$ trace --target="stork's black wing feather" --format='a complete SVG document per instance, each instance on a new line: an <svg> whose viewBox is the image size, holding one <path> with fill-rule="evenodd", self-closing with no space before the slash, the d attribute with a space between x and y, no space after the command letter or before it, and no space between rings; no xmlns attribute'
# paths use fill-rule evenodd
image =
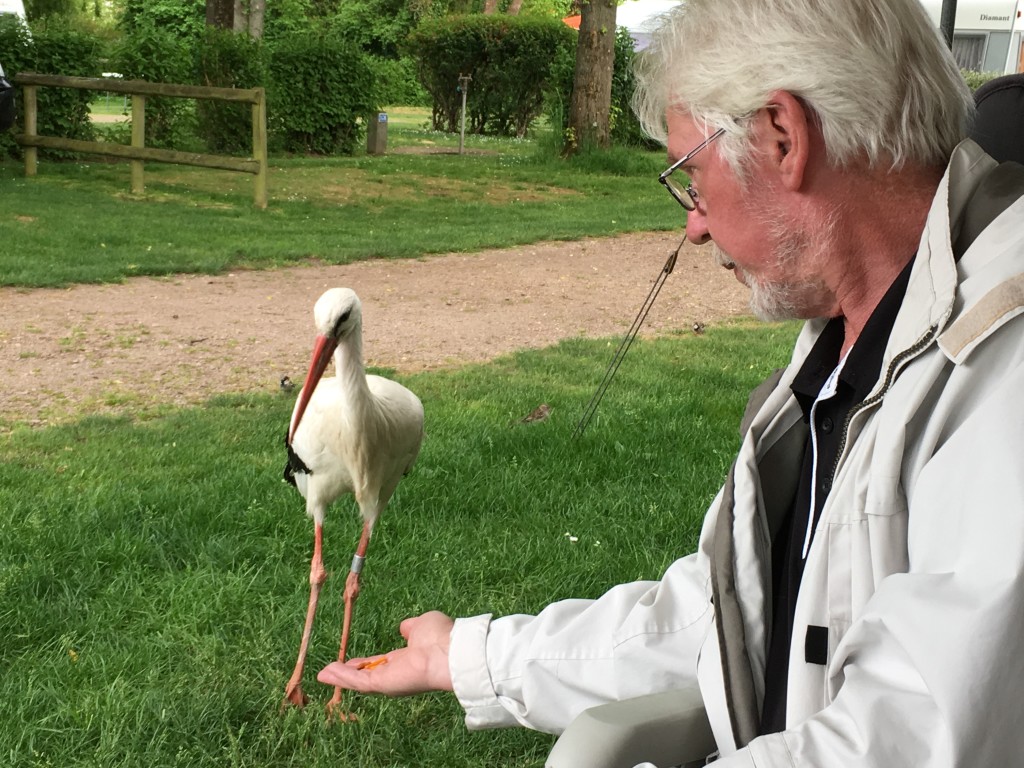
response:
<svg viewBox="0 0 1024 768"><path fill-rule="evenodd" d="M285 444L287 452L287 462L285 467L283 476L285 480L294 486L296 485L295 474L300 472L312 476L312 472L293 449L291 445L288 441L288 437L286 432L285 440Z"/></svg>

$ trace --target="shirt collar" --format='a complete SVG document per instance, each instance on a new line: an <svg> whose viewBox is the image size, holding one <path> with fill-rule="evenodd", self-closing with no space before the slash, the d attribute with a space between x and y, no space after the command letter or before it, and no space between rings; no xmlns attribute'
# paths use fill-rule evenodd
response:
<svg viewBox="0 0 1024 768"><path fill-rule="evenodd" d="M867 396L880 375L882 362L887 343L905 295L914 259L912 258L893 282L870 316L848 356L839 378L841 383L852 390L853 403L859 403ZM807 417L825 382L839 363L844 336L844 322L841 316L829 320L821 332L792 383L791 388Z"/></svg>

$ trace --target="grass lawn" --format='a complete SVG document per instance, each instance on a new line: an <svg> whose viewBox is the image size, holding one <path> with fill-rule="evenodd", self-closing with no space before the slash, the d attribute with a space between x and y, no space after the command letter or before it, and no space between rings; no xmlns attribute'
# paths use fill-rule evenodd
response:
<svg viewBox="0 0 1024 768"><path fill-rule="evenodd" d="M343 263L372 257L407 258L429 253L476 250L554 239L571 239L633 231L678 229L683 223L678 208L655 181L664 163L664 153L625 149L566 162L538 149L538 141L466 137L473 154L436 153L436 148L457 146L458 137L426 130L426 110L395 109L389 129L389 153L383 156L271 159L268 210L252 206L252 178L244 174L155 163L146 165L146 193L135 196L130 191L130 165L93 156L78 162L41 161L37 176L25 179L21 163L0 161L0 185L6 202L0 217L5 246L0 251L0 285L29 286L115 281L131 276L190 272L213 273L236 268L264 268L304 262Z"/></svg>
<svg viewBox="0 0 1024 768"><path fill-rule="evenodd" d="M355 725L327 727L320 706L280 714L277 706L297 648L307 593L312 530L299 495L281 481L282 437L293 398L264 396L225 398L146 420L89 418L62 427L17 430L0 438L0 682L0 761L9 766L330 766L540 766L553 738L521 730L469 733L451 696L431 695L398 701L354 695L349 701L362 719ZM618 581L657 577L670 560L693 549L701 519L738 445L736 426L748 390L787 356L795 327L738 325L656 341L638 342L582 440L569 437L612 352L607 342L578 340L468 368L401 377L425 402L428 434L419 461L379 523L366 568L352 651L361 655L392 648L400 619L436 607L456 614L534 612L554 598L596 596ZM335 577L326 586L307 676L307 689L321 705L330 695L313 677L336 653L342 579L360 528L354 506L346 500L332 511L326 525L326 560ZM553 406L551 419L528 425L517 421L542 401Z"/></svg>

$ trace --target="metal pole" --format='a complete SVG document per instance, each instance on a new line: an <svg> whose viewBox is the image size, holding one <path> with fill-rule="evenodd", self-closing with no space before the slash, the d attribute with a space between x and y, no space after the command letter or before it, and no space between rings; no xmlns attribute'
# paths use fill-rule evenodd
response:
<svg viewBox="0 0 1024 768"><path fill-rule="evenodd" d="M1012 74L1018 71L1021 46L1024 41L1024 28L1017 36L1017 46L1014 45L1014 30L1018 16L1021 10L1020 5L1020 0L1017 0L1014 5L1014 11L1011 17L1009 33L1009 40L1006 59L1004 65L1003 74Z"/></svg>
<svg viewBox="0 0 1024 768"><path fill-rule="evenodd" d="M957 0L943 0L941 8L940 23L940 31L949 49L952 50L954 34Z"/></svg>
<svg viewBox="0 0 1024 768"><path fill-rule="evenodd" d="M464 76L460 72L459 79L459 89L461 93L461 122L459 148L459 155L463 154L464 146L466 107L468 84L473 78L469 75Z"/></svg>

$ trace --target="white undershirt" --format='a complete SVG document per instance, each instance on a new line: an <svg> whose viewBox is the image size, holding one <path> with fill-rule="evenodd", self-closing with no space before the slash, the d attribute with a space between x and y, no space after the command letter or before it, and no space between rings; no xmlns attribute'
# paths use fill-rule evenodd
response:
<svg viewBox="0 0 1024 768"><path fill-rule="evenodd" d="M849 350L840 360L838 364L823 385L811 408L810 414L812 453L811 497L808 513L808 520L802 554L802 559L806 560L814 529L814 517L817 506L816 493L817 495L818 454L816 419L816 412L819 403L830 399L835 396L841 372L849 355Z"/></svg>

